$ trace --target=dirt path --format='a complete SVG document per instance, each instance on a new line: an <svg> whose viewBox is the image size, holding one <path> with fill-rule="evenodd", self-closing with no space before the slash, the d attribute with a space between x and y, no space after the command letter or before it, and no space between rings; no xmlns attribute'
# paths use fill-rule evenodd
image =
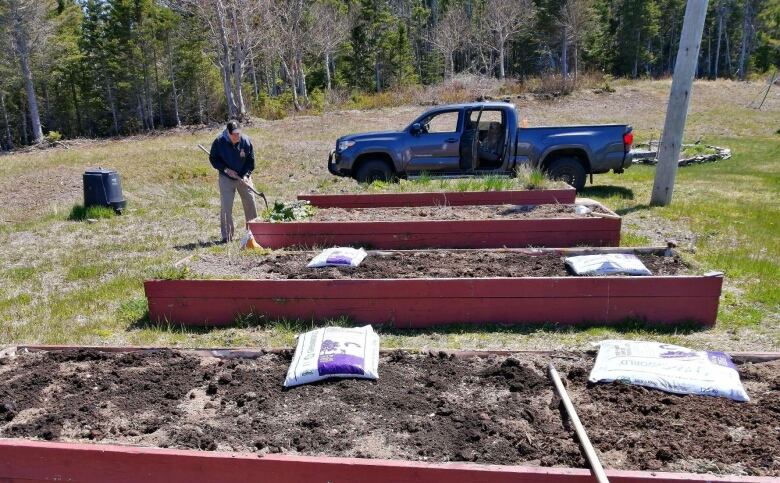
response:
<svg viewBox="0 0 780 483"><path fill-rule="evenodd" d="M372 253L357 267L338 267L306 268L307 263L319 252L274 252L267 256L257 256L247 255L231 256L207 254L201 255L190 263L189 268L194 273L209 277L232 278L287 279L328 279L427 278L546 277L572 275L567 271L562 256L551 254L535 256L510 251L450 250ZM640 260L655 275L672 275L690 272L679 257L666 257L651 255L639 255Z"/></svg>
<svg viewBox="0 0 780 483"><path fill-rule="evenodd" d="M133 444L149 446L272 453L402 459L424 461L472 461L481 463L584 467L584 461L544 372L549 357L535 356L456 359L443 354L425 356L398 352L380 359L380 381L340 380L282 390L282 383L291 355L266 354L254 360L217 360L167 350L144 353L109 354L92 351L22 354L0 364L0 436L51 440ZM607 468L664 470L683 468L702 471L699 461L710 461L710 469L762 475L780 475L780 443L777 438L777 419L780 412L780 373L777 362L739 367L753 401L746 404L708 397L680 396L620 385L587 386L585 380L593 359L585 355L566 353L554 359L582 411L583 420Z"/></svg>

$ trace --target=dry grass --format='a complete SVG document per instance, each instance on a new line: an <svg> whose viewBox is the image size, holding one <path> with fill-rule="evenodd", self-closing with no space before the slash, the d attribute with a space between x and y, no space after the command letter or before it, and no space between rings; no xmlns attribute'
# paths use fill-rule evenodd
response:
<svg viewBox="0 0 780 483"><path fill-rule="evenodd" d="M198 346L249 345L271 346L290 345L296 332L308 324L244 322L240 327L216 330L187 330L146 324L142 280L169 268L172 262L195 252L226 249L210 245L219 237L217 181L196 143L209 143L219 129L90 142L83 145L0 157L0 343L151 344ZM727 269L727 281L718 328L703 332L655 333L628 326L621 331L603 329L569 330L488 328L480 331L461 327L414 333L384 332L384 347L556 348L581 346L604 337L635 337L674 341L692 346L742 350L780 350L780 321L777 308L778 232L778 126L780 122L780 93L774 91L760 112L747 107L762 85L721 81L695 83L686 140L704 140L736 150L731 161L682 169L673 207L647 210L653 167L634 167L625 174L599 176L587 194L625 215L624 244L657 243L670 236L698 250L693 259L707 268ZM352 132L402 128L426 108L415 105L365 111L345 110L256 123L246 131L254 141L259 158L256 184L273 200L292 200L297 193L315 190L358 191L356 182L329 176L324 162L337 137ZM615 93L597 93L586 89L547 102L522 93L512 99L531 125L616 122L633 124L640 140L657 139L663 120L669 81L644 81L635 83L615 82ZM92 223L66 221L73 205L81 201L81 174L85 167L100 166L119 169L129 205L126 214ZM465 82L459 89L454 84L441 90L458 98L468 90Z"/></svg>

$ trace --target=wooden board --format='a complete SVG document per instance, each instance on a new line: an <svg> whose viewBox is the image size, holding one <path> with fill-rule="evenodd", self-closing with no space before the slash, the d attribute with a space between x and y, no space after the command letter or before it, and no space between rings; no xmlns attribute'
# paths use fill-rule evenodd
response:
<svg viewBox="0 0 780 483"><path fill-rule="evenodd" d="M61 481L99 483L255 482L272 483L443 483L590 483L594 480L587 469L556 468L486 465L466 463L428 463L394 460L269 455L260 457L254 454L162 449L113 445L45 442L16 439L0 440L0 481L26 483ZM695 482L730 483L769 483L778 479L763 477L718 476L693 474L607 470L607 475L613 483L672 483Z"/></svg>
<svg viewBox="0 0 780 483"><path fill-rule="evenodd" d="M44 345L28 345L8 346L4 351L0 351L0 357L20 352L30 352L74 350L84 349L94 351L112 353L155 351L170 349L200 357L210 357L224 359L242 358L247 359L254 359L269 353L275 354L288 353L294 348L269 348L247 347L215 348L176 348L156 346L124 346ZM481 349L473 350L441 350L433 349L421 350L399 349L380 349L380 354L385 356L395 354L398 350L414 354L427 354L438 355L442 352L457 358L487 357L494 356L512 356L521 357L526 354L539 355L554 355L558 352L554 350L485 350ZM728 352L735 363L744 363L751 362L756 363L780 360L780 352ZM582 352L595 355L597 351L593 349Z"/></svg>
<svg viewBox="0 0 780 483"><path fill-rule="evenodd" d="M319 320L347 317L356 323L368 323L396 328L423 328L449 324L485 325L490 324L507 324L616 325L628 319L644 320L653 325L669 326L684 323L694 323L710 327L716 320L723 277L719 274L705 276L487 278L483 279L279 280L156 280L144 282L151 320L208 326L232 324L238 315L247 314L261 315L270 320L282 319Z"/></svg>
<svg viewBox="0 0 780 483"><path fill-rule="evenodd" d="M559 247L588 246L617 246L620 242L621 219L615 215L606 217L498 220L418 221L390 222L303 222L275 223L252 221L247 224L255 239L262 247L271 248L333 246L344 246L348 245L379 249L452 248L491 248L536 246Z"/></svg>
<svg viewBox="0 0 780 483"><path fill-rule="evenodd" d="M325 208L356 208L434 206L492 205L505 204L525 205L544 204L571 204L575 202L576 192L572 186L564 189L534 190L517 190L470 192L436 192L402 193L350 194L302 194L297 196L298 200L308 200L314 207Z"/></svg>

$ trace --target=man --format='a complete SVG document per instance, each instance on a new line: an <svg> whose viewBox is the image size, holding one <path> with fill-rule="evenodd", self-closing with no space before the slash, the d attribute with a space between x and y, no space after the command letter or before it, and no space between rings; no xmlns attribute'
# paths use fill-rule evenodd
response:
<svg viewBox="0 0 780 483"><path fill-rule="evenodd" d="M242 203L246 221L256 218L257 214L254 197L248 187L253 187L251 175L255 167L253 147L249 138L241 134L241 126L237 121L232 120L227 123L226 128L221 135L216 138L212 144L210 154L210 161L213 167L219 171L219 184L221 208L220 213L220 222L222 242L225 243L233 239L235 229L232 214L233 204L236 190L238 190Z"/></svg>

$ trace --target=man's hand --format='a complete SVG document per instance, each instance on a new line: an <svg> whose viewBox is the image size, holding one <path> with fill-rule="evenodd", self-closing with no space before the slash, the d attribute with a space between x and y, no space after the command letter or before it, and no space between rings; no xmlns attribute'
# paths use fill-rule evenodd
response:
<svg viewBox="0 0 780 483"><path fill-rule="evenodd" d="M240 179L240 177L237 172L229 168L226 168L224 172L226 173L228 177L235 179Z"/></svg>

